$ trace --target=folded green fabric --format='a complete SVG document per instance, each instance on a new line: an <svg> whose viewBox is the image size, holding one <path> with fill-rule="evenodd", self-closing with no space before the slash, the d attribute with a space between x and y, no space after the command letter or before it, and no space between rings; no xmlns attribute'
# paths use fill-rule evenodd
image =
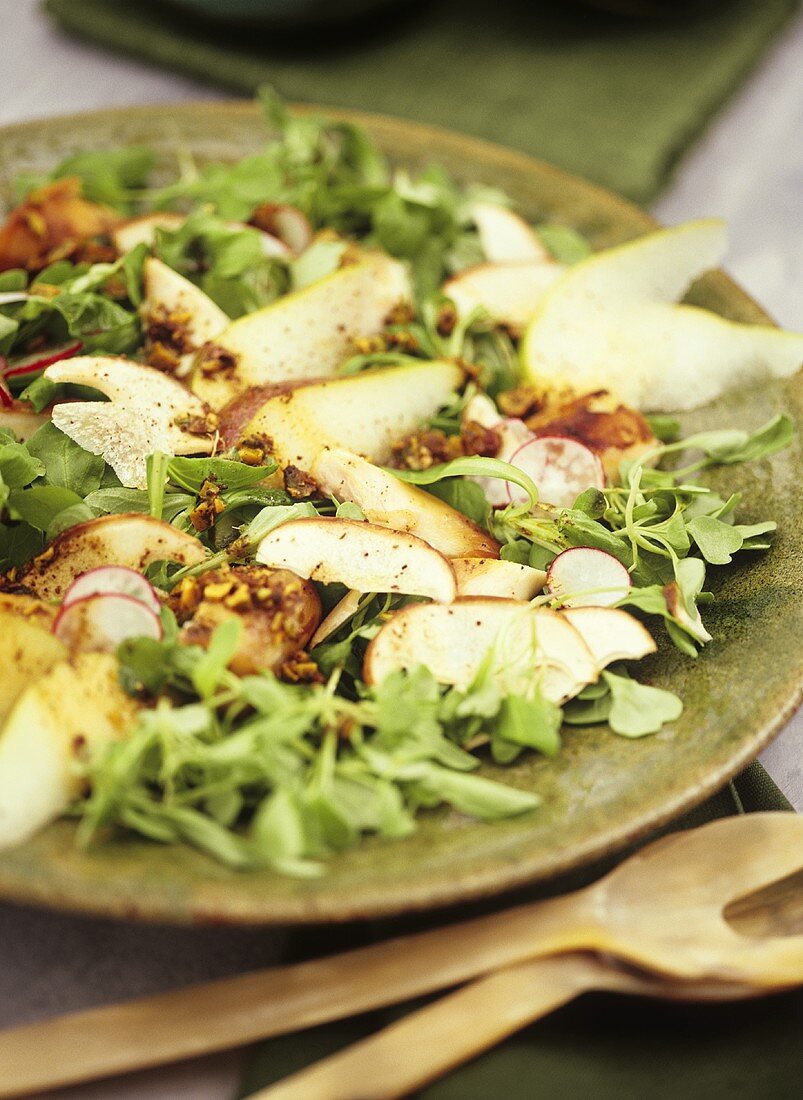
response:
<svg viewBox="0 0 803 1100"><path fill-rule="evenodd" d="M794 992L756 1001L725 1005L672 1004L604 994L590 994L529 1028L496 1049L420 1093L427 1100L536 1100L681 1100L711 1100L725 1096L742 1100L789 1100L800 1095L803 1064L800 1030L803 1023L803 992ZM255 1051L240 1088L243 1097L359 1039L397 1018L404 1010L395 1008L262 1043ZM687 827L734 813L792 808L761 766L756 763L718 795L678 824ZM317 950L338 950L400 930L398 923L338 934L336 942L326 943L327 934L306 931L298 935L298 958Z"/></svg>
<svg viewBox="0 0 803 1100"><path fill-rule="evenodd" d="M676 19L626 19L556 0L446 0L438 4L397 6L365 26L353 25L323 34L300 30L291 40L268 28L229 26L200 19L170 5L122 0L46 0L46 7L69 31L246 94L268 81L289 99L373 110L458 129L522 149L644 202L664 184L672 165L754 63L796 6L795 0L712 0L680 5Z"/></svg>

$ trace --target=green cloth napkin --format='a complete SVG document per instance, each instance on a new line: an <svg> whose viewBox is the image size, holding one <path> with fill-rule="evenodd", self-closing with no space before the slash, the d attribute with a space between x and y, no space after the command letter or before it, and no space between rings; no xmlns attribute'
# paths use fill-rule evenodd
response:
<svg viewBox="0 0 803 1100"><path fill-rule="evenodd" d="M530 1027L496 1049L424 1090L420 1095L425 1100L648 1100L714 1100L728 1097L743 1100L785 1100L799 1097L803 1088L803 992L793 992L761 1000L727 1005L685 1005L603 994L588 995ZM244 1097L394 1021L405 1009L394 1008L265 1042L255 1049L242 1082L240 1096ZM754 763L733 783L678 824L688 828L732 813L792 808L761 766ZM410 927L397 922L354 931L300 932L295 957L342 949ZM470 907L459 915L471 915L477 907Z"/></svg>
<svg viewBox="0 0 803 1100"><path fill-rule="evenodd" d="M529 152L643 202L652 198L666 181L672 165L755 62L796 6L796 0L722 0L680 5L676 19L634 19L597 12L559 0L444 0L439 4L408 5L365 22L321 33L299 31L289 39L268 28L233 26L201 19L171 5L121 0L46 0L46 8L69 31L240 92L251 93L260 83L269 82L290 99L374 110L465 131Z"/></svg>

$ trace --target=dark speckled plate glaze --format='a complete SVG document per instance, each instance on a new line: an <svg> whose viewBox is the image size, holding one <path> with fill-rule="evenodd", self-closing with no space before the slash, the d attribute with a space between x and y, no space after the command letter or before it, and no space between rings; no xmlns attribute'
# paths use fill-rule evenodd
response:
<svg viewBox="0 0 803 1100"><path fill-rule="evenodd" d="M796 709L803 689L803 570L800 486L803 468L799 443L773 458L716 475L719 492L742 491L745 522L772 516L780 531L773 550L736 567L711 571L719 602L706 615L714 640L695 663L668 648L641 666L643 675L680 693L686 705L682 719L656 736L634 742L613 736L603 728L567 732L564 750L555 762L530 756L509 770L487 766L485 772L542 795L543 807L526 817L488 826L440 811L423 815L416 836L396 843L371 840L333 860L325 878L301 882L265 873L233 873L189 849L162 847L136 840L108 842L87 855L73 847L73 823L60 821L25 846L0 856L0 897L115 916L170 921L262 924L348 920L420 910L492 894L529 882L542 881L615 852L705 799L750 761ZM647 215L618 197L521 154L459 135L380 116L330 112L362 123L396 161L417 165L436 159L461 178L502 186L532 220L553 220L577 227L598 248L630 238L654 226ZM249 103L134 108L32 122L0 131L0 203L10 199L10 182L20 170L45 169L73 150L145 141L164 154L166 165L179 144L189 147L201 158L236 158L254 149L266 136L257 111ZM682 418L685 432L716 426L754 427L782 409L801 423L803 387L800 376L790 382L746 390ZM767 320L761 309L721 273L704 278L694 291L693 300L730 318L751 322Z"/></svg>

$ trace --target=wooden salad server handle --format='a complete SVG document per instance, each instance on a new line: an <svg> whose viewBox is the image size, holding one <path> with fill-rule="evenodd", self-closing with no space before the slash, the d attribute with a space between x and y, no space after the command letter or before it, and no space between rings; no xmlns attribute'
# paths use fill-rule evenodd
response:
<svg viewBox="0 0 803 1100"><path fill-rule="evenodd" d="M646 974L621 970L610 960L587 954L571 954L526 962L479 979L406 1016L382 1030L250 1096L247 1100L396 1100L409 1095L493 1047L516 1032L588 991L603 990L682 1000L732 1000L764 993L753 986L730 983L674 982Z"/></svg>

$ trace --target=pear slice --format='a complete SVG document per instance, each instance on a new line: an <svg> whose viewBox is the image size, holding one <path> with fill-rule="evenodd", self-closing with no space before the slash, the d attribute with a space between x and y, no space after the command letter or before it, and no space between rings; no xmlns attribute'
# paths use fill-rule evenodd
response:
<svg viewBox="0 0 803 1100"><path fill-rule="evenodd" d="M628 404L647 410L682 410L708 403L730 388L792 375L803 362L803 336L782 332L772 327L734 323L698 308L671 304L685 293L693 279L720 261L725 243L724 229L718 221L702 221L656 232L595 255L571 268L542 300L524 338L521 355L526 374L534 381L552 386L572 386L578 393L609 389Z"/></svg>
<svg viewBox="0 0 803 1100"><path fill-rule="evenodd" d="M284 296L267 306L234 321L215 339L213 344L198 353L192 387L195 393L217 410L249 387L330 376L348 356L355 338L374 334L381 329L394 306L409 298L410 290L405 267L381 253L366 254L358 263L346 266L298 291ZM224 369L220 369L221 352L226 356Z"/></svg>
<svg viewBox="0 0 803 1100"><path fill-rule="evenodd" d="M338 602L321 622L311 639L309 645L310 650L321 644L338 630L357 613L363 593L350 589L343 598Z"/></svg>
<svg viewBox="0 0 803 1100"><path fill-rule="evenodd" d="M543 589L547 574L542 570L507 560L475 557L459 557L451 559L457 579L458 595L462 597L471 597L480 596L528 601Z"/></svg>
<svg viewBox="0 0 803 1100"><path fill-rule="evenodd" d="M644 625L624 610L605 607L584 606L563 609L560 613L580 634L592 654L599 670L617 660L637 660L656 651L656 644Z"/></svg>
<svg viewBox="0 0 803 1100"><path fill-rule="evenodd" d="M492 263L517 263L535 261L552 261L552 256L535 231L524 219L508 208L495 203L478 201L471 204L470 212L476 226L482 249L488 261Z"/></svg>
<svg viewBox="0 0 803 1100"><path fill-rule="evenodd" d="M596 664L586 644L571 624L556 612L517 601L477 597L449 604L412 605L397 612L372 640L366 653L363 670L364 679L370 684L381 682L391 671L425 665L439 682L465 688L470 685L492 651L492 674L502 690L524 694L537 679L546 698L557 703L572 697L599 676Z"/></svg>
<svg viewBox="0 0 803 1100"><path fill-rule="evenodd" d="M102 457L112 467L124 486L144 489L147 485L146 456L158 450L173 455L210 454L214 447L212 432L207 430L208 416L206 407L177 381L155 369L120 358L80 356L58 362L47 368L43 375L52 382L85 385L100 391L109 401L74 401L58 404L53 409L52 420L57 427L86 450Z"/></svg>
<svg viewBox="0 0 803 1100"><path fill-rule="evenodd" d="M270 567L288 569L301 577L324 583L341 583L358 592L394 593L426 597L447 603L456 597L455 573L448 560L421 539L365 522L322 517L289 521L275 528L260 542L255 555L257 561Z"/></svg>
<svg viewBox="0 0 803 1100"><path fill-rule="evenodd" d="M532 319L541 300L565 270L564 265L549 259L522 262L490 263L473 266L450 278L443 286L443 293L451 299L461 316L465 316L478 306L483 307L497 323L505 326L515 335L520 334Z"/></svg>
<svg viewBox="0 0 803 1100"><path fill-rule="evenodd" d="M393 444L416 429L449 400L462 381L464 372L456 364L444 361L428 362L422 361L304 385L279 387L266 397L257 391L243 395L241 400L247 411L245 417L238 401L221 412L221 432L227 445L249 437L267 437L271 442L272 457L282 466L293 464L308 472L322 448L341 448L381 463L388 459Z"/></svg>
<svg viewBox="0 0 803 1100"><path fill-rule="evenodd" d="M181 357L176 374L181 377L188 373L192 363L192 353L205 343L214 340L230 322L228 315L198 287L157 258L149 257L143 267L143 279L144 299L140 308L146 332L149 326L161 318L171 320L179 326L184 345L189 349Z"/></svg>
<svg viewBox="0 0 803 1100"><path fill-rule="evenodd" d="M44 600L60 600L78 576L100 566L121 565L141 571L153 562L168 561L188 565L197 565L205 560L206 550L196 537L154 517L138 513L124 513L95 518L67 529L57 536L43 552L26 566L18 578L21 584Z"/></svg>
<svg viewBox="0 0 803 1100"><path fill-rule="evenodd" d="M117 660L109 654L80 654L70 662L58 663L23 692L10 713L0 734L0 848L6 848L23 842L62 813L81 790L80 762L104 744L125 737L133 726L140 706L119 687Z"/></svg>
<svg viewBox="0 0 803 1100"><path fill-rule="evenodd" d="M391 473L350 452L338 448L321 451L309 471L324 492L342 501L350 501L358 505L371 523L416 535L448 557L481 558L498 558L499 548L498 542L461 513L420 488L401 481Z"/></svg>
<svg viewBox="0 0 803 1100"><path fill-rule="evenodd" d="M0 667L2 671L2 688L0 692L0 724L4 721L17 699L33 680L47 672L54 664L68 656L64 646L51 632L55 610L36 598L20 595L0 594Z"/></svg>
<svg viewBox="0 0 803 1100"><path fill-rule="evenodd" d="M150 248L155 242L157 230L175 231L181 227L186 219L185 215L167 211L156 211L129 219L118 224L111 234L112 241L119 252L123 254L128 253L140 244L145 244Z"/></svg>

